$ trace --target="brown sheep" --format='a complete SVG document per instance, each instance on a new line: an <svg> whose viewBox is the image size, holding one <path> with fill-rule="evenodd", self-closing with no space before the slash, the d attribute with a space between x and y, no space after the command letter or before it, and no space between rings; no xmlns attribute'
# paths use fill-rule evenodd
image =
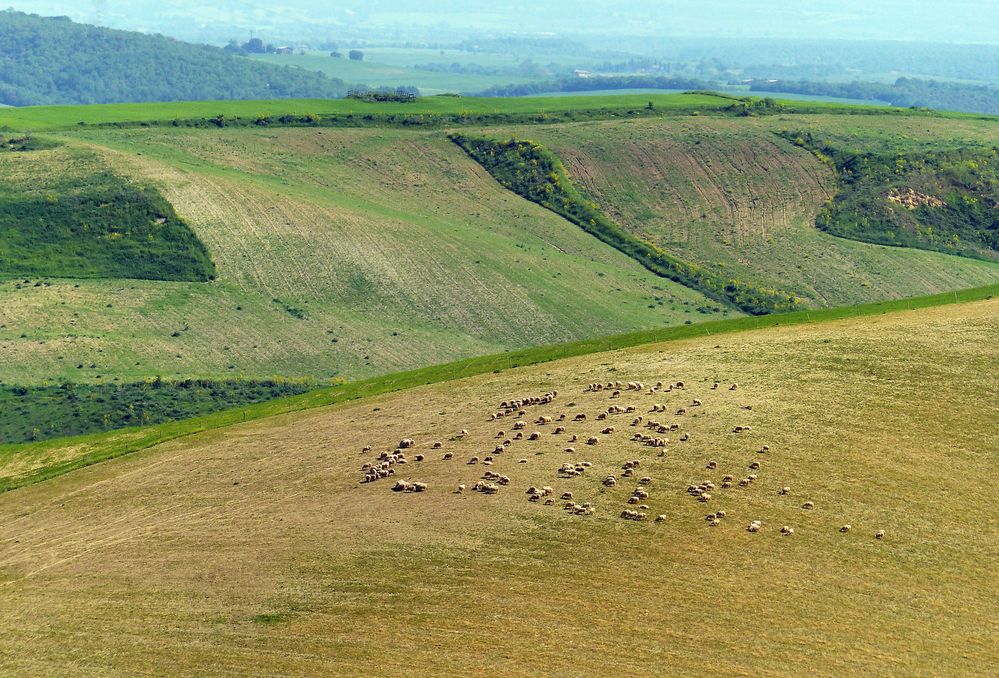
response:
<svg viewBox="0 0 999 678"><path fill-rule="evenodd" d="M596 437L589 437L586 442L587 445L596 445L599 443L599 439Z"/></svg>
<svg viewBox="0 0 999 678"><path fill-rule="evenodd" d="M432 449L440 449L443 447L443 443L441 441L437 441L433 443Z"/></svg>
<svg viewBox="0 0 999 678"><path fill-rule="evenodd" d="M576 415L575 414L574 421L582 421L586 419L587 415L584 413L580 413Z"/></svg>
<svg viewBox="0 0 999 678"><path fill-rule="evenodd" d="M536 441L541 439L541 433L539 432L532 432L527 440L532 441Z"/></svg>
<svg viewBox="0 0 999 678"><path fill-rule="evenodd" d="M717 462L713 460L711 462L710 460L706 466L707 470L715 470L717 467Z"/></svg>

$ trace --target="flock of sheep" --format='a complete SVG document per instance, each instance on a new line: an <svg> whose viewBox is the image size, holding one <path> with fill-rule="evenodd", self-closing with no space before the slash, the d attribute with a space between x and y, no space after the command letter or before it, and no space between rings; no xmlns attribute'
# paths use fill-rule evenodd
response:
<svg viewBox="0 0 999 678"><path fill-rule="evenodd" d="M684 394L682 405L670 407L659 401L646 406L605 404L593 415L578 411L571 418L566 413L529 415L527 408L553 405L559 395L558 391L502 401L497 410L488 415L488 421L501 423L490 444L492 451L469 455L465 465L485 467L481 477L470 488L464 483L456 485L455 493L495 494L515 484L510 475L495 471L491 467L510 458L511 450L526 448L542 459L545 453L532 444L556 437L564 454L576 456L578 442L595 447L610 436L619 436L617 420L623 418L625 423L620 425L634 430L629 439L639 450L652 447L657 458L670 455L671 435L680 432L676 439L681 445L691 440L691 434L681 430L684 416L705 406L701 398L686 398L684 381L649 386L637 381L588 384L583 390L584 394L604 396L613 401L634 396L663 397L667 394ZM446 450L444 441L432 442L427 452L416 452L417 442L409 437L401 440L394 450L385 450L361 466L363 484L403 475L403 467L412 473L433 452L442 461L454 463L458 447L472 452L468 431L464 429L451 439L456 451ZM648 521L653 485L657 492L669 493L667 479L646 474L636 477L644 467L641 455L637 454L602 478L601 485L608 490L625 481L634 482L634 489L625 500L619 515L622 520ZM731 488L751 489L757 483L769 445L761 445L745 468L749 472L737 480L735 474L723 474L717 482L710 478L686 485L686 493L699 502L712 507ZM597 510L592 501L578 503L573 491L558 492L550 485L530 485L525 493L529 502L547 506L561 502L564 510L573 516L593 516ZM565 461L554 469L555 484L586 475L595 466L591 460ZM397 493L419 493L429 490L429 483L399 478L390 488ZM729 515L724 509L707 513L704 518L711 527L718 527ZM754 517L745 528L750 534L764 531L764 521ZM587 428L591 419L596 422L597 433L569 433L569 428ZM734 436L752 431L752 426L742 424L729 429ZM703 465L706 471L719 472L719 463L711 458ZM783 524L780 535L794 536L794 528ZM814 501L805 501L799 506L803 510L815 510ZM667 514L657 514L653 522L661 523L670 519ZM783 485L776 494L790 496L791 488ZM885 531L880 529L873 534L878 541L885 538ZM519 457L516 464L529 464L528 457ZM737 383L723 389L731 392L740 389ZM709 390L722 391L722 384L714 383ZM365 446L361 454L372 454L372 446ZM838 529L847 533L853 528L847 524ZM667 422L663 416L671 413L675 420ZM577 403L567 403L566 408L575 408Z"/></svg>

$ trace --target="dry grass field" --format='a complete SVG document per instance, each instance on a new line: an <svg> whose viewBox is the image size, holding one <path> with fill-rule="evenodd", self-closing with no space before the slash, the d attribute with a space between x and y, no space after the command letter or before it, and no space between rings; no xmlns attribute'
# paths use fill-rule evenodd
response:
<svg viewBox="0 0 999 678"><path fill-rule="evenodd" d="M999 268L994 264L923 251L866 244L829 235L815 228L815 215L835 190L834 171L807 151L777 137L779 130L811 130L858 152L891 147L906 151L962 145L999 143L999 127L992 121L948 121L895 118L884 116L803 115L736 118L679 117L670 119L593 122L502 130L502 134L519 134L548 146L564 160L571 175L608 215L629 231L681 257L755 284L790 290L816 306L834 306L938 292L994 282L999 276Z"/></svg>
<svg viewBox="0 0 999 678"><path fill-rule="evenodd" d="M0 496L0 672L13 675L399 675L409 674L600 675L988 675L995 666L995 582L999 576L993 482L999 438L995 368L999 355L999 301L994 300L843 321L708 337L582 357L406 391L341 407L273 418L179 440ZM406 438L416 441L392 477L362 484L362 467ZM501 401L559 391L553 402L492 422ZM587 383L638 380L647 390L586 392ZM472 490L486 471L510 477L493 495ZM555 505L528 501L528 487L552 486ZM565 491L594 510L577 515L563 509ZM397 479L427 483L424 492L392 492ZM649 447L631 439L636 433L670 439L666 447ZM709 480L711 500L701 502L686 490ZM626 503L641 481L648 510ZM661 434L644 427L650 418L678 429ZM582 475L566 478L560 466L584 462ZM623 520L624 509L645 511L645 521ZM642 462L629 479L621 466L636 458ZM611 406L637 410L596 419ZM521 419L525 439L537 430L540 440L514 440ZM726 512L715 527L705 514Z"/></svg>

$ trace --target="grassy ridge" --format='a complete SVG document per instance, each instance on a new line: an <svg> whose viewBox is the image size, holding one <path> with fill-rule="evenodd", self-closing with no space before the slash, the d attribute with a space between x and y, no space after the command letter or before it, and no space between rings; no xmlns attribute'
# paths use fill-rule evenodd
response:
<svg viewBox="0 0 999 678"><path fill-rule="evenodd" d="M731 278L727 279L703 267L686 262L651 244L636 237L607 218L594 203L586 201L574 185L561 161L547 149L535 143L513 139L506 141L452 134L450 138L492 174L500 183L526 198L556 212L606 243L631 257L656 274L693 288L718 301L730 304L745 312L756 315L793 310L800 304L794 295L771 289L759 288Z"/></svg>
<svg viewBox="0 0 999 678"><path fill-rule="evenodd" d="M365 380L192 419L120 432L89 435L57 441L0 446L0 492L16 489L84 467L141 450L166 441L251 420L314 408L335 405L427 384L431 384L576 356L615 350L656 342L672 341L701 336L860 317L992 298L999 293L999 284L928 296L845 307L732 319L614 336L528 349L464 360Z"/></svg>

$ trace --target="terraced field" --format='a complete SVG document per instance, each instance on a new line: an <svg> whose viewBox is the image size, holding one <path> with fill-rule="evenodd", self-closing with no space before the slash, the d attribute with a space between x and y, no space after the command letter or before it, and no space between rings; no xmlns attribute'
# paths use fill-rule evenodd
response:
<svg viewBox="0 0 999 678"><path fill-rule="evenodd" d="M163 376L274 375L355 378L512 348L693 321L716 314L717 305L697 293L661 279L552 214L500 189L485 173L439 133L380 130L196 130L151 129L79 132L66 141L95 151L120 174L154 182L205 243L217 267L217 281L207 284L51 280L49 286L10 281L0 286L0 378L18 383L55 379L88 380Z"/></svg>
<svg viewBox="0 0 999 678"><path fill-rule="evenodd" d="M999 300L979 302L833 322L706 337L582 357L406 391L339 407L263 420L181 440L0 496L0 671L21 675L134 674L300 675L449 673L560 674L718 673L728 675L987 675L996 657L989 633L998 573L992 492L999 411L994 369L999 343ZM365 483L363 468L406 438L415 439L391 477ZM493 420L502 401L554 391L554 400ZM392 492L397 480L427 483L423 492ZM621 393L587 390L587 384L619 381ZM552 494L530 502L528 487L552 486ZM634 434L669 439L665 447L644 445ZM646 520L623 519L625 509L646 513ZM628 504L639 483L649 495ZM597 417L612 407L636 411ZM474 491L480 479L498 490ZM639 459L630 477L622 467ZM647 427L654 418L667 432Z"/></svg>
<svg viewBox="0 0 999 678"><path fill-rule="evenodd" d="M678 117L669 119L596 122L498 130L502 134L522 134L551 148L564 160L572 176L605 212L630 231L689 261L713 267L743 281L792 291L817 306L851 304L985 284L999 279L999 268L992 264L914 250L873 246L827 235L814 228L815 216L836 187L832 169L807 152L773 134L784 129L817 129L849 148L872 149L947 147L968 144L993 144L999 142L999 126L990 121L899 118L884 116L800 116L721 118Z"/></svg>

